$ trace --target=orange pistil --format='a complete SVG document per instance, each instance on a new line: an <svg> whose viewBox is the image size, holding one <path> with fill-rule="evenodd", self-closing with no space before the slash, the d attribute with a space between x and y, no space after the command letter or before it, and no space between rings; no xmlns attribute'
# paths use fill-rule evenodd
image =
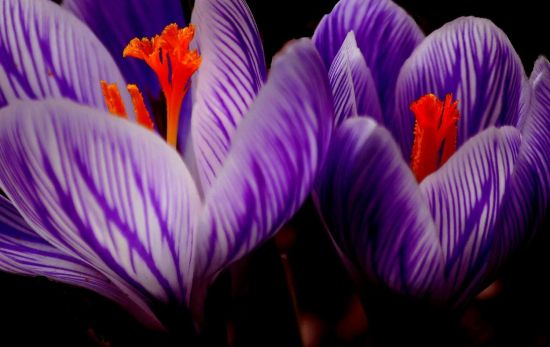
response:
<svg viewBox="0 0 550 347"><path fill-rule="evenodd" d="M106 103L108 109L110 113L114 114L123 118L127 118L126 111L120 93L116 84L108 84L106 81L102 80L100 82L102 90Z"/></svg>
<svg viewBox="0 0 550 347"><path fill-rule="evenodd" d="M420 182L427 176L435 171L445 163L456 150L457 134L457 125L459 118L458 101L453 102L453 98L452 94L447 94L444 102L440 100L433 94L427 94L412 103L410 107L416 118L416 122L414 132L414 140L411 161L411 168L416 177L417 181Z"/></svg>
<svg viewBox="0 0 550 347"><path fill-rule="evenodd" d="M190 78L197 70L201 63L201 58L196 50L190 51L189 44L194 36L195 29L193 25L181 29L175 24L169 24L161 34L152 38L132 39L123 52L123 57L134 57L145 61L157 75L166 100L167 112L167 142L176 147L180 111L185 95L188 91Z"/></svg>

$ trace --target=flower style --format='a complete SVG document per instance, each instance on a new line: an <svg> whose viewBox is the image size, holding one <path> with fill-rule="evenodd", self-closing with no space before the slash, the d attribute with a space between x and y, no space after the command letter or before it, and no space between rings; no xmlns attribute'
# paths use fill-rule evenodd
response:
<svg viewBox="0 0 550 347"><path fill-rule="evenodd" d="M0 268L10 272L42 276L89 288L121 304L145 324L156 329L169 329L188 308L199 317L205 289L222 269L274 234L309 195L320 164L328 149L332 126L332 107L330 89L320 56L307 38L290 44L273 62L268 80L258 30L247 6L240 0L196 0L191 22L196 26L180 30L176 24L166 28L173 34L162 45L171 45L171 77L158 83L143 61L122 58L122 52L132 37L158 34L167 23L184 24L179 0L143 1L139 6L128 0L113 2L85 0L65 0L64 9L47 0L0 0L0 167L0 186L8 198L0 197ZM190 84L178 65L187 56L189 40L197 32L191 44L200 65ZM168 112L168 145L158 133L165 134L154 105L162 87ZM136 57L137 40L124 53ZM139 85L145 99L135 85L123 90L126 81Z"/></svg>
<svg viewBox="0 0 550 347"><path fill-rule="evenodd" d="M538 60L530 79L526 77L522 64L505 34L488 20L470 17L456 19L425 37L411 18L393 2L386 0L341 0L319 25L313 39L327 66L336 109L335 124L339 126L334 135L325 171L316 195L319 209L335 242L351 271L362 281L368 278L402 295L432 300L444 305L455 306L465 302L487 285L510 254L530 240L547 213L550 199L550 155L547 149L550 144L550 65L544 57Z"/></svg>

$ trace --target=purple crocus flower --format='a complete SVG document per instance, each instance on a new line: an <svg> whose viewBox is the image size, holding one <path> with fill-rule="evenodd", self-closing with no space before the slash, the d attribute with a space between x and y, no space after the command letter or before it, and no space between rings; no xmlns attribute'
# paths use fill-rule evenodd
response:
<svg viewBox="0 0 550 347"><path fill-rule="evenodd" d="M404 10L388 0L342 0L319 24L313 39L328 68L335 101L337 130L334 135L325 172L317 191L318 206L329 230L345 261L362 282L368 278L402 295L425 298L452 306L462 303L483 288L511 253L532 237L548 212L550 195L550 65L544 57L537 61L530 79L526 77L521 62L505 34L487 19L460 18L443 26L426 37ZM435 130L450 107L457 107L460 118L454 119L456 152L437 170L418 182L410 168L415 127L414 102L429 92L440 98L452 93L459 105L447 103L438 110ZM429 150L436 155L445 151L444 144L433 142L437 146Z"/></svg>
<svg viewBox="0 0 550 347"><path fill-rule="evenodd" d="M275 233L307 197L328 147L331 128L332 104L327 76L314 45L306 39L293 43L274 59L267 82L263 52L257 28L246 4L240 0L196 0L192 20L198 31L195 42L203 59L181 113L180 138L181 153L165 143L157 133L106 112L99 80L117 83L138 82L145 95L158 97L159 87L143 62L122 60L122 50L131 38L154 35L170 22L183 23L179 0L143 1L120 0L115 2L83 0L66 1L65 9L47 0L0 0L0 187L9 199L0 196L0 269L16 273L42 276L88 288L120 303L150 328L170 328L171 318L190 307L198 317L207 286L221 270Z"/></svg>

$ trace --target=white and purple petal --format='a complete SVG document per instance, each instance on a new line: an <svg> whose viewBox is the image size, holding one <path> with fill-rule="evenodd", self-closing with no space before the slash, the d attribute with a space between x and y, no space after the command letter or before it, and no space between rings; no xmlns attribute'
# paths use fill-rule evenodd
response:
<svg viewBox="0 0 550 347"><path fill-rule="evenodd" d="M548 220L550 200L550 64L546 58L542 57L537 60L530 81L532 88L532 99L530 111L525 118L524 125L521 130L523 138L516 167L510 184L507 189L505 199L499 217L499 236L496 240L497 248L493 257L496 262L502 262L513 252L530 240L541 227L542 222Z"/></svg>
<svg viewBox="0 0 550 347"><path fill-rule="evenodd" d="M0 185L35 232L64 253L76 256L95 268L116 284L133 301L145 300L149 303L184 305L188 297L193 275L192 253L195 220L200 208L200 202L194 182L178 154L153 132L120 118L106 115L99 111L64 100L50 100L18 103L0 110Z"/></svg>
<svg viewBox="0 0 550 347"><path fill-rule="evenodd" d="M356 37L357 44L363 55L375 81L384 118L384 124L388 125L392 120L391 115L393 107L395 85L401 66L424 37L423 33L413 20L405 11L390 0L340 0L331 13L323 17L314 34L313 39L328 69L349 32L353 31Z"/></svg>
<svg viewBox="0 0 550 347"><path fill-rule="evenodd" d="M106 108L99 82L103 80L123 86L124 80L114 60L92 31L70 13L51 1L21 0L2 0L0 4L0 73L0 107L5 106L19 99L44 99L54 97L62 97L102 109ZM127 99L127 92L122 94ZM127 111L133 114L133 109Z"/></svg>
<svg viewBox="0 0 550 347"><path fill-rule="evenodd" d="M30 227L9 200L0 195L0 269L17 274L32 276L44 276L53 280L89 289L102 295L118 303L129 311L146 326L155 329L162 329L162 325L143 302L133 302L106 277L82 261L57 249L33 232Z"/></svg>
<svg viewBox="0 0 550 347"><path fill-rule="evenodd" d="M197 26L196 43L202 57L202 63L193 80L193 109L191 123L191 139L195 153L198 171L204 191L208 189L217 175L228 153L236 129L265 81L266 71L264 53L256 24L248 7L243 0L198 0L195 4L191 21Z"/></svg>
<svg viewBox="0 0 550 347"><path fill-rule="evenodd" d="M396 111L390 127L402 149L405 158L409 159L413 141L414 116L410 108L410 104L425 94L432 93L443 99L447 93L451 93L459 102L460 119L458 125L458 147L474 135L490 126L516 125L520 114L520 96L522 92L522 83L525 74L520 60L506 35L489 20L471 17L463 17L448 23L428 36L405 63L399 75L396 88Z"/></svg>
<svg viewBox="0 0 550 347"><path fill-rule="evenodd" d="M449 160L445 165L422 181L420 188L428 204L435 222L444 258L444 291L448 294L447 300L452 303L459 303L478 291L484 283L486 273L489 271L490 255L494 240L500 232L495 226L505 191L515 166L521 141L521 136L518 130L512 127L503 127L499 129L491 127L469 140Z"/></svg>
<svg viewBox="0 0 550 347"><path fill-rule="evenodd" d="M428 207L424 201L414 177L409 168L400 156L398 147L387 130L368 117L348 119L335 133L320 184L317 190L319 207L328 229L339 248L361 273L401 294L419 297L431 296L437 298L442 272L442 255L435 228Z"/></svg>
<svg viewBox="0 0 550 347"><path fill-rule="evenodd" d="M295 212L310 193L329 144L333 119L332 99L325 68L312 43L307 38L288 45L273 61L268 81L262 90L238 129L224 167L205 198L205 208L197 234L198 273L207 278L214 276L225 266L248 252L273 235Z"/></svg>
<svg viewBox="0 0 550 347"><path fill-rule="evenodd" d="M373 118L378 122L382 122L382 114L377 90L371 72L367 66L363 56L357 45L353 32L350 32L347 36L338 53L332 63L329 70L329 80L334 97L335 119L335 125L338 126L346 119L354 116L363 115L367 115Z"/></svg>
<svg viewBox="0 0 550 347"><path fill-rule="evenodd" d="M75 14L81 20L94 32L114 58L128 83L133 83L138 85L143 93L148 96L159 98L160 88L157 78L151 69L141 61L123 58L122 52L132 38L151 37L160 33L169 23L177 23L180 27L185 24L181 2L177 0L138 1L132 0L100 1L94 0L64 0L63 7Z"/></svg>

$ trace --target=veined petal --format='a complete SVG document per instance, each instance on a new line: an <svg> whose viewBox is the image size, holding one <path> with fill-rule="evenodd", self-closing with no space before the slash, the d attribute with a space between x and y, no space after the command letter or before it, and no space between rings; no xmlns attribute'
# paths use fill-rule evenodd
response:
<svg viewBox="0 0 550 347"><path fill-rule="evenodd" d="M254 100L265 79L266 70L263 50L257 27L248 7L243 0L200 0L195 3L191 22L197 26L197 42L203 61L194 79L194 104L191 122L193 143L199 173L204 192L211 185L228 153L236 128Z"/></svg>
<svg viewBox="0 0 550 347"><path fill-rule="evenodd" d="M499 234L496 240L497 248L493 257L498 262L504 261L509 254L531 239L540 228L541 224L548 215L550 199L550 64L546 58L542 57L537 60L530 81L532 88L532 101L530 111L526 117L522 131L523 138L516 168L506 193L500 215L498 227Z"/></svg>
<svg viewBox="0 0 550 347"><path fill-rule="evenodd" d="M66 9L72 12L85 23L98 37L115 59L128 82L138 84L142 92L149 96L159 97L160 89L157 78L151 69L143 62L133 59L124 59L122 53L129 41L136 37L152 37L161 32L170 23L176 23L181 27L185 26L181 2L177 0L136 1L132 0L101 1L92 0L64 0L63 5Z"/></svg>
<svg viewBox="0 0 550 347"><path fill-rule="evenodd" d="M333 118L332 101L325 68L312 43L307 38L291 44L273 60L269 78L238 130L223 170L206 196L205 208L197 234L197 252L199 273L207 277L214 275L227 264L243 255L274 234L296 211L310 192L329 143Z"/></svg>
<svg viewBox="0 0 550 347"><path fill-rule="evenodd" d="M0 108L19 99L44 99L54 97L65 97L75 101L102 109L106 107L99 83L101 79L121 85L125 84L123 78L110 54L89 29L75 17L51 1L21 0L2 0L0 4L0 74ZM130 100L128 94L122 93L126 101Z"/></svg>
<svg viewBox="0 0 550 347"><path fill-rule="evenodd" d="M350 30L355 33L357 44L363 55L375 81L384 117L384 125L394 121L391 116L393 108L395 85L400 70L404 62L424 37L420 29L409 15L405 11L390 0L340 0L331 13L323 17L314 34L313 40L328 68L331 64Z"/></svg>
<svg viewBox="0 0 550 347"><path fill-rule="evenodd" d="M495 226L499 210L506 188L515 165L521 140L521 136L518 130L512 127L505 127L498 129L492 127L472 138L437 171L422 181L420 188L428 203L438 231L445 263L444 274L448 300L453 303L458 303L481 289L490 261L489 255L492 247L494 238L499 231Z"/></svg>
<svg viewBox="0 0 550 347"><path fill-rule="evenodd" d="M338 53L331 64L329 71L329 80L334 97L335 115L335 125L339 126L344 120L353 116L364 115L370 116L379 122L382 122L382 115L377 91L373 78L361 52L358 48L353 32L350 32L347 36Z"/></svg>
<svg viewBox="0 0 550 347"><path fill-rule="evenodd" d="M131 302L127 296L103 275L82 261L55 248L33 232L30 227L9 200L0 195L0 269L6 271L22 275L35 276L43 276L64 283L89 289L102 295L118 303L129 311L146 326L156 329L161 329L162 325L143 302L137 303Z"/></svg>
<svg viewBox="0 0 550 347"><path fill-rule="evenodd" d="M427 206L424 202L412 173L399 154L399 150L388 131L368 117L347 119L336 132L334 136L317 192L320 210L328 228L340 249L362 272L398 293L420 297L427 295L438 295L431 289L439 284L442 272L441 251L434 225Z"/></svg>
<svg viewBox="0 0 550 347"><path fill-rule="evenodd" d="M410 107L412 102L429 93L433 93L441 98L450 92L459 102L458 147L474 135L491 126L516 125L520 112L520 97L524 75L522 64L506 35L489 20L471 17L463 17L449 23L430 34L414 52L404 65L400 73L396 89L396 113L391 128L402 149L405 158L409 159L413 140L413 128L415 119Z"/></svg>
<svg viewBox="0 0 550 347"><path fill-rule="evenodd" d="M195 219L199 211L199 198L193 181L178 154L153 132L118 117L106 116L96 110L64 100L17 103L0 111L0 185L36 233L64 252L84 260L106 276L134 301L144 300L155 305L170 304L185 304L193 275L192 253Z"/></svg>

